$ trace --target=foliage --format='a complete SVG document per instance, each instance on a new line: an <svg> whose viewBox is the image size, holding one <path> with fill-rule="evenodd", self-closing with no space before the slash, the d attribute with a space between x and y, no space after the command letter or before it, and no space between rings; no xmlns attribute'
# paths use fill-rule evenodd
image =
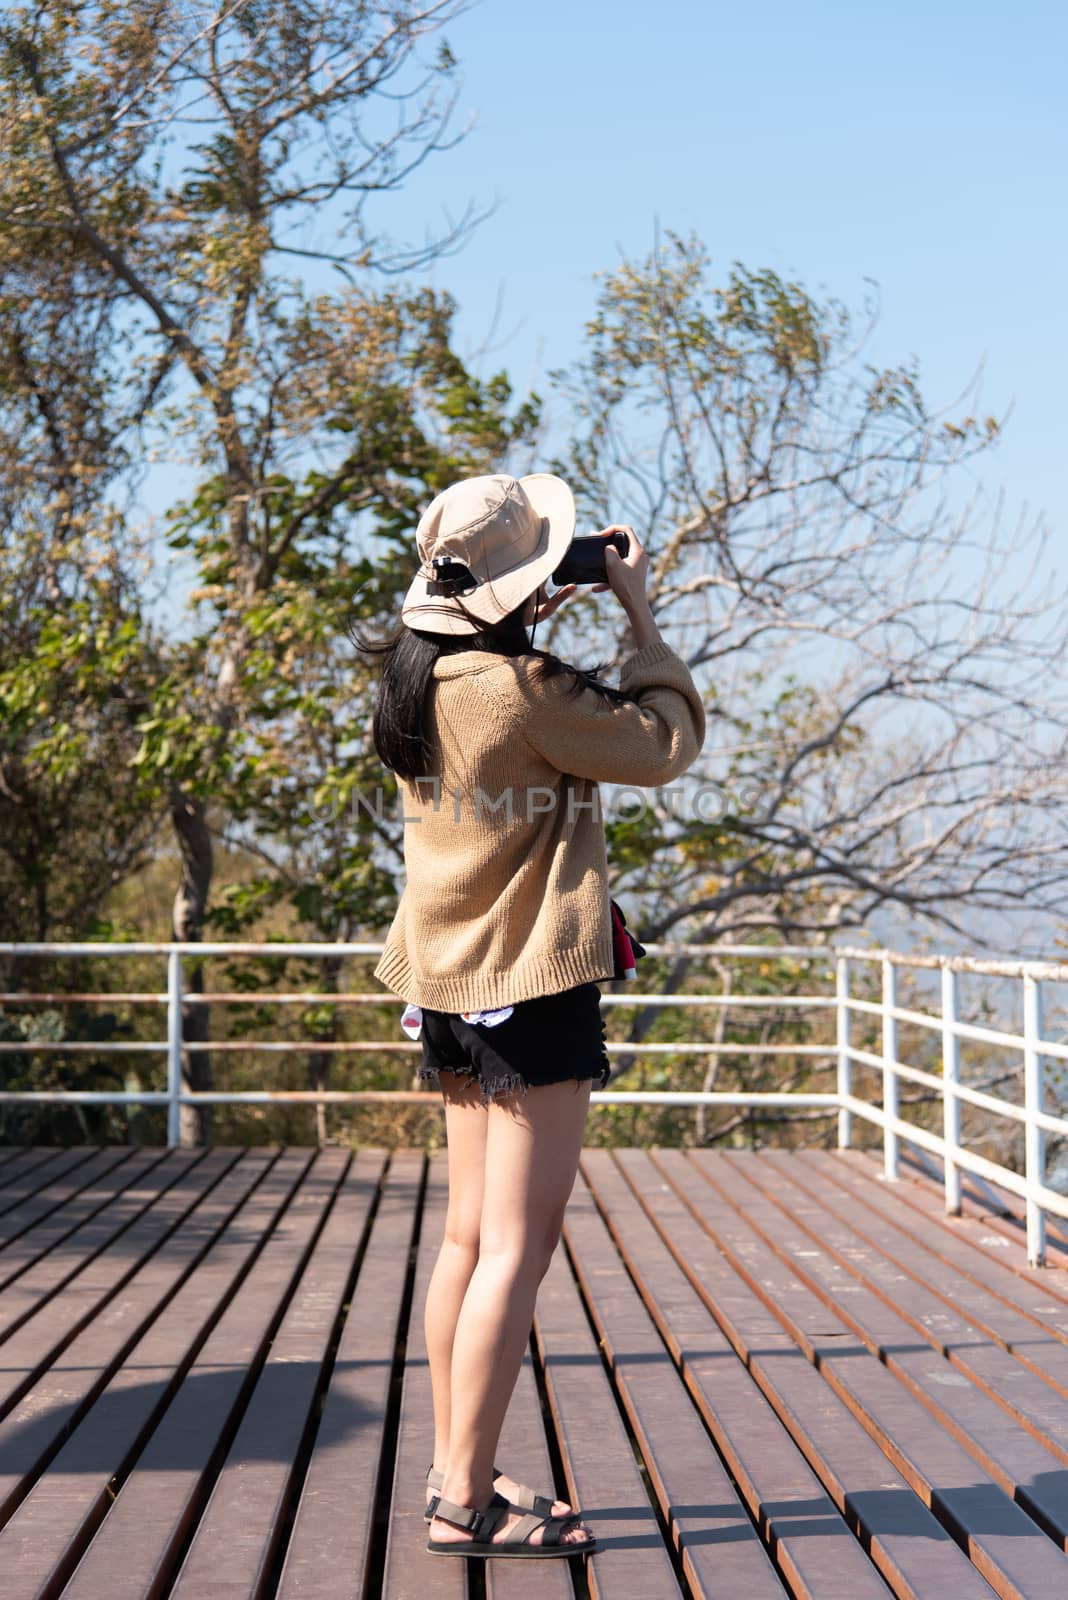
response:
<svg viewBox="0 0 1068 1600"><path fill-rule="evenodd" d="M914 364L878 369L864 362L865 333L845 307L773 272L739 265L717 276L701 242L669 236L651 256L605 275L584 354L557 378L578 419L574 445L559 467L575 483L591 517L633 523L651 557L650 597L659 623L705 687L711 730L704 758L674 791L659 792L643 819L616 826L618 885L642 907L642 937L811 939L897 917L982 937L981 915L1021 905L1057 911L1067 861L1053 821L1054 792L1068 747L1063 665L1068 637L1068 602L1043 565L1041 529L1022 568L1020 535L977 529L970 505L951 514L947 495L965 468L997 440L996 418L931 411ZM594 624L585 603L568 623L562 610L555 636L567 643Z"/></svg>
<svg viewBox="0 0 1068 1600"><path fill-rule="evenodd" d="M479 379L455 353L453 301L411 282L383 290L382 273L419 267L459 242L472 219L408 252L373 230L370 202L447 144L457 65L439 33L455 2L201 5L200 0L56 0L8 8L0 25L0 632L0 887L11 937L101 928L119 889L165 860L176 878L169 924L179 938L295 934L341 941L384 928L395 903L401 833L357 804L381 779L367 738L375 680L347 649L346 625L391 622L411 572L411 527L427 498L458 476L517 464L537 437L539 400L515 396L505 373ZM823 941L888 917L981 938L981 917L1020 906L1057 911L1067 862L1055 821L1066 748L1063 667L1068 610L1040 564L1016 577L1024 539L949 512L945 495L997 439L1000 424L975 405L932 411L915 363L873 368L850 311L769 270L715 270L700 242L671 236L648 257L606 275L584 349L558 381L572 407L573 439L560 464L592 518L633 522L651 554L653 609L705 688L712 733L699 767L638 815L608 814L614 882L642 939ZM645 1082L809 1083L805 1056L754 1066L746 1046L811 1040L806 1018L755 1027L749 1012L706 1009L695 1036L741 1047L712 1068L680 1053L634 1072ZM226 1018L231 1043L268 1020L254 1002L282 977L325 995L288 1019L311 1043L356 1042L383 1017L340 1015L340 968L264 962L225 975L251 1002ZM615 602L582 594L554 615L548 642L575 659L593 630L627 649ZM135 524L143 461L161 457L190 469L193 486L150 538ZM629 1042L682 1040L683 1014L641 1006L619 1014ZM669 993L696 992L697 968L671 957L653 963L650 980ZM199 963L183 1024L193 1044L212 1036ZM344 1079L398 1083L403 1068L352 1054ZM680 1132L672 1114L629 1118L634 1137ZM787 985L799 978L786 955L745 982ZM693 1126L700 1139L754 1133L729 1119ZM152 584L162 572L170 621L157 628ZM208 1088L212 1062L196 1050L188 1081ZM313 1083L339 1062L321 1049L306 1062ZM184 1138L207 1136L205 1116L183 1119ZM160 849L161 816L172 822L175 850ZM218 1125L252 1127L244 1112L219 1114ZM254 1080L255 1059L226 1058Z"/></svg>

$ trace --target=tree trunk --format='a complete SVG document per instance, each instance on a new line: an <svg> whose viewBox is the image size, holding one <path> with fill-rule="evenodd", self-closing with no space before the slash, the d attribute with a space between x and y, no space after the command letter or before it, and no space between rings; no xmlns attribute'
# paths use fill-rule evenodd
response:
<svg viewBox="0 0 1068 1600"><path fill-rule="evenodd" d="M173 907L173 938L179 942L196 942L201 940L213 869L213 852L204 803L175 790L171 799L171 813L181 856L180 880ZM211 1144L212 1106L182 1106L180 1113L180 1145L185 1148ZM210 1090L212 1086L211 1060L207 1052L182 1050L182 1091ZM206 1041L210 1031L210 1007L182 1004L183 1039L187 1044ZM199 963L196 972L184 971L186 992L204 993L203 965Z"/></svg>

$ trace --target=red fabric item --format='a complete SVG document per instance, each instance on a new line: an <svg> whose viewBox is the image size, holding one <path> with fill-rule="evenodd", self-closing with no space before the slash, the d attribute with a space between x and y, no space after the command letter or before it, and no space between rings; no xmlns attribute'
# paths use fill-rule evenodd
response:
<svg viewBox="0 0 1068 1600"><path fill-rule="evenodd" d="M611 907L614 958L616 976L629 980L636 979L635 958L629 935L624 925L618 908L613 900Z"/></svg>

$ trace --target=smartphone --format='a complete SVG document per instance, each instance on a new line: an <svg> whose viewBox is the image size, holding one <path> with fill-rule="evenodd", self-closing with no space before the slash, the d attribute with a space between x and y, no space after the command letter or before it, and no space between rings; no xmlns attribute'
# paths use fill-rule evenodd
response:
<svg viewBox="0 0 1068 1600"><path fill-rule="evenodd" d="M552 575L554 584L558 587L568 584L594 584L607 582L605 555L606 547L610 542L623 558L630 548L627 533L617 531L609 534L599 533L574 537L563 559Z"/></svg>

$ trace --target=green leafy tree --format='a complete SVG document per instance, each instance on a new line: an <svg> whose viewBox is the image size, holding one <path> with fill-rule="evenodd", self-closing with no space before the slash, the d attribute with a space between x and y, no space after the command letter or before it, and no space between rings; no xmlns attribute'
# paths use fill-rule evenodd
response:
<svg viewBox="0 0 1068 1600"><path fill-rule="evenodd" d="M428 436L428 411L439 411L462 460L489 464L514 431L502 418L509 394L503 379L481 388L466 376L447 348L450 303L431 294L371 292L367 271L411 269L456 243L472 221L469 213L442 236L406 252L370 230L366 206L448 142L456 62L437 34L456 4L235 4L223 10L181 0L146 7L117 0L59 0L53 5L10 8L0 31L0 215L27 282L44 293L32 263L56 243L70 265L61 292L95 316L102 291L119 302L126 360L112 403L137 431L138 449L186 450L201 487L173 518L171 545L192 555L200 610L182 647L172 650L142 728L139 765L163 782L183 864L172 916L176 938L200 938L213 883L211 804L232 799L248 758L240 748L263 659L280 641L264 620L278 588L280 609L338 539L394 528L455 457ZM208 1008L191 1005L184 1021L190 1043L208 1038ZM195 1051L188 1077L195 1088L211 1084L208 1053ZM205 1137L211 1119L185 1117L183 1138ZM312 291L314 275L344 280L341 293ZM399 580L388 558L377 581L390 594Z"/></svg>
<svg viewBox="0 0 1068 1600"><path fill-rule="evenodd" d="M915 364L877 368L865 360L866 328L840 302L819 299L773 271L715 270L699 241L670 236L645 260L627 261L604 278L583 355L556 378L575 410L574 443L559 468L576 484L591 520L632 522L650 554L652 605L661 627L707 689L710 736L698 766L644 808L605 801L616 892L633 908L641 938L808 944L854 928L894 937L902 928L940 930L977 944L997 937L1013 912L1058 915L1068 858L1056 818L1068 744L1064 669L1068 605L1047 564L1042 524L1005 530L975 504L970 485L977 461L997 443L1000 423L976 409L974 385L950 412L928 409ZM560 611L550 634L564 646L588 634L602 603L592 597ZM661 1037L663 1014L636 1007L626 1039ZM683 988L693 963L680 956L659 978L668 992ZM730 1088L742 1069L726 1060L704 1076Z"/></svg>
<svg viewBox="0 0 1068 1600"><path fill-rule="evenodd" d="M112 356L114 299L99 293L90 316L69 291L73 263L44 259L31 271L6 236L0 239L0 938L18 941L84 937L115 885L144 860L159 822L159 786L129 765L139 742L134 726L153 690L153 643L141 616L139 550L110 491L124 464L108 394L107 366Z"/></svg>

